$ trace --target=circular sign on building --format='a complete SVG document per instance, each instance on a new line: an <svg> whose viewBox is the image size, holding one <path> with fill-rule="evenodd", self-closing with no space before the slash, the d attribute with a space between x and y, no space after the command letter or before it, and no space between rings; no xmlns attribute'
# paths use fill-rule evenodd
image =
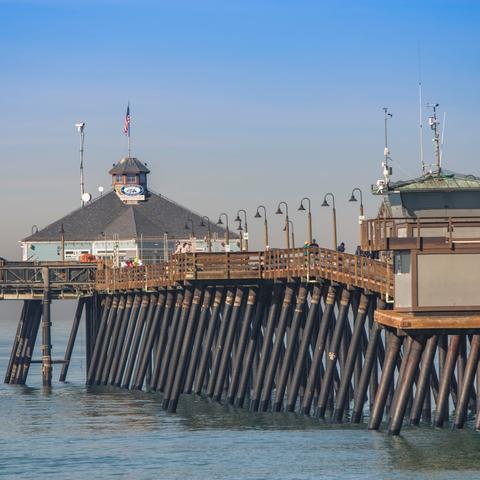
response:
<svg viewBox="0 0 480 480"><path fill-rule="evenodd" d="M121 188L121 192L123 195L130 196L137 196L142 195L144 194L144 190L143 186L139 185L126 185Z"/></svg>

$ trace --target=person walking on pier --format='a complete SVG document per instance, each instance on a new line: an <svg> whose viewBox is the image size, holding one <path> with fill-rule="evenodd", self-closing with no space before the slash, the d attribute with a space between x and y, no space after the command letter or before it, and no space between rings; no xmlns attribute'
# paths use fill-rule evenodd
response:
<svg viewBox="0 0 480 480"><path fill-rule="evenodd" d="M337 246L337 251L341 253L344 253L345 251L345 243L343 242L341 242L340 245Z"/></svg>

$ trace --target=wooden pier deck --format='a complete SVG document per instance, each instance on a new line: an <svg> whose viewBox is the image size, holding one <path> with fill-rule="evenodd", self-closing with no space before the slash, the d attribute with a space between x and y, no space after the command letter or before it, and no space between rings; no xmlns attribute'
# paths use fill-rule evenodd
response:
<svg viewBox="0 0 480 480"><path fill-rule="evenodd" d="M387 413L389 433L398 434L405 415L416 426L421 420L430 423L435 409L435 425L440 428L454 412L454 425L460 429L473 414L479 430L480 375L477 370L480 347L480 328L470 322L466 331L459 329L458 318L453 329L439 317L431 327L407 322L428 320L391 311L392 301L395 295L393 274L390 263L321 248L235 253L198 253L174 255L169 262L138 267L116 268L103 264L59 263L40 264L17 262L0 265L0 299L22 299L23 307L5 378L5 383L22 384L26 383L38 332L42 335L42 376L45 387L51 386L53 363L62 364L60 380L65 381L81 319L85 318L87 385L162 392L162 407L172 413L176 411L180 395L195 393L216 401L255 411L293 411L331 421L359 423L368 410L368 428L378 429ZM52 359L50 304L52 300L79 298L64 359Z"/></svg>

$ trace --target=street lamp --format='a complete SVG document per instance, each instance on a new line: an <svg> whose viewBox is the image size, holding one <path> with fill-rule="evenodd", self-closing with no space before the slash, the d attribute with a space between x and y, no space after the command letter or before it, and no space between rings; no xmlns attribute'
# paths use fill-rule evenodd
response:
<svg viewBox="0 0 480 480"><path fill-rule="evenodd" d="M256 215L255 213L254 218L259 218L263 217L260 214L259 209L263 208L264 226L264 232L265 246L265 250L268 250L269 246L268 229L268 223L267 218L266 209L264 205L259 205L257 208Z"/></svg>
<svg viewBox="0 0 480 480"><path fill-rule="evenodd" d="M240 251L243 251L243 235L242 233L243 231L241 219L239 219L239 222L237 230L241 233L239 233L240 239ZM238 216L237 217L238 219Z"/></svg>
<svg viewBox="0 0 480 480"><path fill-rule="evenodd" d="M248 240L248 232L247 215L246 211L243 209L239 209L237 213L237 216L235 220L237 222L241 222L240 213L241 212L242 212L244 217L245 243L245 250L248 251L249 249ZM241 237L242 240L242 233L240 233Z"/></svg>
<svg viewBox="0 0 480 480"><path fill-rule="evenodd" d="M194 224L192 219L187 219L185 223L185 230L191 230L191 235L192 239L195 235L194 230ZM189 222L191 226L190 228L189 226Z"/></svg>
<svg viewBox="0 0 480 480"><path fill-rule="evenodd" d="M288 205L285 201L281 201L278 205L276 213L277 214L281 215L283 213L280 207L282 204L285 205L285 227L284 231L286 232L286 241L287 249L291 248L290 247L290 243L289 220L288 209Z"/></svg>
<svg viewBox="0 0 480 480"><path fill-rule="evenodd" d="M219 218L217 222L217 225L223 225L222 216L226 217L225 218L226 227L225 236L225 251L227 251L227 244L229 247L229 239L230 241L229 234L229 227L228 216L226 213L222 212L219 216Z"/></svg>
<svg viewBox="0 0 480 480"><path fill-rule="evenodd" d="M106 232L102 231L100 233L103 238L104 242L104 260L106 264L107 256L107 239Z"/></svg>
<svg viewBox="0 0 480 480"><path fill-rule="evenodd" d="M208 250L210 254L212 250L211 247L211 235L210 220L208 216L202 216L201 220L200 227L207 227L207 240ZM208 222L207 223L205 226L204 219Z"/></svg>
<svg viewBox="0 0 480 480"><path fill-rule="evenodd" d="M357 198L355 196L355 192L359 192L360 198L360 216L363 220L364 213L363 200L363 196L362 191L360 188L356 187L352 190L352 192L351 196L349 200L351 202L356 202L357 200Z"/></svg>
<svg viewBox="0 0 480 480"><path fill-rule="evenodd" d="M333 229L334 249L338 248L337 247L337 233L336 216L335 201L334 196L332 193L328 193L324 196L324 200L321 206L324 207L328 207L330 206L328 202L327 201L327 197L330 196L332 200L333 225Z"/></svg>
<svg viewBox="0 0 480 480"><path fill-rule="evenodd" d="M312 239L312 224L311 207L311 203L310 198L306 197L303 197L301 201L300 205L298 209L300 211L305 211L305 208L303 204L304 200L308 200L308 232L309 244L312 244L313 240Z"/></svg>
<svg viewBox="0 0 480 480"><path fill-rule="evenodd" d="M294 228L293 223L290 219L289 221L289 225L291 233L291 242L292 248L295 248L295 241ZM286 227L284 227L283 231L286 231Z"/></svg>

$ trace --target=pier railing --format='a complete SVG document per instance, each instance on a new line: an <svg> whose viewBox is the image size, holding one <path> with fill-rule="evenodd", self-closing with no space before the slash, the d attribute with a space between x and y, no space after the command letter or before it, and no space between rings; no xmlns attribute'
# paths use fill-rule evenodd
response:
<svg viewBox="0 0 480 480"><path fill-rule="evenodd" d="M459 245L471 245L480 244L480 217L422 217L414 218L393 217L389 218L378 218L361 221L361 250L370 251L404 249L413 249L425 246L444 248L453 248Z"/></svg>
<svg viewBox="0 0 480 480"><path fill-rule="evenodd" d="M93 291L95 285L96 277L97 264L89 264L74 262L10 262L0 265L0 296L20 294L27 292L33 293L44 289L46 285L55 294L66 294L78 292Z"/></svg>
<svg viewBox="0 0 480 480"><path fill-rule="evenodd" d="M193 253L177 254L167 263L135 267L115 268L104 266L97 270L96 289L100 291L109 291L139 289L147 289L172 286L181 282L196 280L254 280L258 279L273 280L284 280L300 278L306 281L325 279L369 290L390 296L394 294L393 275L391 267L387 262L321 248L275 250L260 252L216 253Z"/></svg>

